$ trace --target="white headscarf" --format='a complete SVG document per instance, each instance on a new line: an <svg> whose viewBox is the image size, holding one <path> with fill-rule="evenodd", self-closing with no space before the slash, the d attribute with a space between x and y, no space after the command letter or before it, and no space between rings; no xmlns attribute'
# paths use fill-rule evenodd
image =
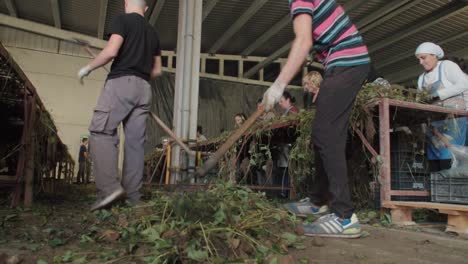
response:
<svg viewBox="0 0 468 264"><path fill-rule="evenodd" d="M422 54L430 54L435 55L438 59L442 59L444 56L444 52L442 48L438 45L435 44L431 42L424 42L418 46L416 50L415 55Z"/></svg>

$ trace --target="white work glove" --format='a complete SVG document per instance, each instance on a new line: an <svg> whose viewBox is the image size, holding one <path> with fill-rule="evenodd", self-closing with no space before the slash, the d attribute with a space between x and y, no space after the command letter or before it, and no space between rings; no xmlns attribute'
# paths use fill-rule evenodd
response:
<svg viewBox="0 0 468 264"><path fill-rule="evenodd" d="M89 75L92 71L91 67L88 65L84 67L79 70L78 75L79 80L82 85L83 83L83 79L84 77Z"/></svg>
<svg viewBox="0 0 468 264"><path fill-rule="evenodd" d="M276 80L270 88L264 93L263 98L262 104L264 105L265 109L267 112L271 110L274 106L280 99L281 98L283 93L286 86L286 84L284 84Z"/></svg>

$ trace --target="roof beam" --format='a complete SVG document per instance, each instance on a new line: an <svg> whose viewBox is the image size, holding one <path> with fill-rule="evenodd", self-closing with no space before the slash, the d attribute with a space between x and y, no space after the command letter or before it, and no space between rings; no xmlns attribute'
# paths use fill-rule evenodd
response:
<svg viewBox="0 0 468 264"><path fill-rule="evenodd" d="M9 12L11 16L15 17L19 17L18 16L15 4L14 5L13 0L4 0L4 1Z"/></svg>
<svg viewBox="0 0 468 264"><path fill-rule="evenodd" d="M166 1L167 0L157 0L157 2L153 10L149 19L149 23L154 26L155 25L158 18Z"/></svg>
<svg viewBox="0 0 468 264"><path fill-rule="evenodd" d="M202 22L204 21L211 12L216 5L219 0L211 0L206 3L207 4L203 7L202 16Z"/></svg>
<svg viewBox="0 0 468 264"><path fill-rule="evenodd" d="M255 75L259 70L265 67L277 59L287 54L290 49L292 45L293 41L291 41L276 51L270 56L260 62L244 74L243 77L248 79Z"/></svg>
<svg viewBox="0 0 468 264"><path fill-rule="evenodd" d="M415 51L413 50L406 53L393 57L387 59L380 62L378 60L377 63L376 68L380 69L399 61L415 55ZM468 36L468 31L464 31L466 32L455 34L447 38L444 38L434 42L438 44L439 45L443 45L447 43L449 43L460 38Z"/></svg>
<svg viewBox="0 0 468 264"><path fill-rule="evenodd" d="M418 4L425 0L400 0L396 1L391 1L387 4L372 14L367 16L356 23L360 33L363 34L368 31L398 15Z"/></svg>
<svg viewBox="0 0 468 264"><path fill-rule="evenodd" d="M2 14L0 14L0 25L2 25L13 28L45 36L57 39L74 42L76 41L73 39L79 39L90 44L88 45L91 47L102 49L106 46L107 41L102 40L86 35L56 28L51 26L38 23Z"/></svg>
<svg viewBox="0 0 468 264"><path fill-rule="evenodd" d="M251 19L253 15L254 15L259 11L262 6L268 2L268 0L255 0L243 15L236 21L234 23L215 43L209 50L209 53L213 53L211 54L217 53L220 48L234 35Z"/></svg>
<svg viewBox="0 0 468 264"><path fill-rule="evenodd" d="M104 38L105 24L107 16L107 14L108 0L100 0L99 18L98 27L98 37L99 39L103 39Z"/></svg>
<svg viewBox="0 0 468 264"><path fill-rule="evenodd" d="M430 14L427 15L414 25L404 30L400 31L396 34L388 38L386 38L371 46L369 49L370 52L374 52L383 48L384 48L409 36L427 28L444 20L451 16L455 15L465 10L468 4L461 2L455 2L451 4Z"/></svg>
<svg viewBox="0 0 468 264"><path fill-rule="evenodd" d="M254 42L241 52L242 56L247 56L264 44L269 39L274 36L284 28L291 23L291 16L288 14L285 16L275 24L267 31L263 34Z"/></svg>
<svg viewBox="0 0 468 264"><path fill-rule="evenodd" d="M52 11L54 23L56 28L61 28L61 22L60 9L59 5L58 0L50 0Z"/></svg>

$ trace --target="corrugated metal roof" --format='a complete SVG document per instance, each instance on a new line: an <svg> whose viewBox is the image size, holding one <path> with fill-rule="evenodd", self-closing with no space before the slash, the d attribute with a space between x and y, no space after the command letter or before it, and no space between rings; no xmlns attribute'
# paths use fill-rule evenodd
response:
<svg viewBox="0 0 468 264"><path fill-rule="evenodd" d="M54 24L53 18L51 15L51 4L50 0L33 0L35 1L27 0L15 0L14 3L17 9L18 17L27 19L32 21L49 25L53 26Z"/></svg>
<svg viewBox="0 0 468 264"><path fill-rule="evenodd" d="M269 1L242 27L237 34L233 36L229 42L225 45L223 49L226 53L233 54L238 54L243 51L244 48L249 46L254 41L265 32L268 30L276 23L284 17L288 15L288 1ZM291 30L291 26L287 26L288 30Z"/></svg>
<svg viewBox="0 0 468 264"><path fill-rule="evenodd" d="M161 39L161 45L163 49L168 50L175 50L177 46L178 19L178 11L179 7L178 2L180 1L167 0L162 10L158 19L157 19L155 27L159 34Z"/></svg>
<svg viewBox="0 0 468 264"><path fill-rule="evenodd" d="M82 0L78 1L74 0L60 0L60 7L62 23L62 28L65 29L95 36L97 36L97 32L99 17L99 1L93 0Z"/></svg>
<svg viewBox="0 0 468 264"><path fill-rule="evenodd" d="M468 37L453 37L468 31L468 10L464 10L441 20L429 28L422 29L392 43L391 41L401 32L417 24L436 16L455 3L461 3L463 0L423 0L416 4L414 1L408 1L403 8L415 5L406 10L400 9L392 11L399 13L391 19L367 31L363 35L366 42L371 49L378 43L384 43L388 40L391 44L376 50L371 55L373 60L379 70L385 75L393 75L397 72L410 67L418 67L417 62L412 54L419 43L426 41L441 42L447 54L454 53L468 46ZM227 54L239 54L285 16L288 12L288 0L269 0L255 15L219 49L218 53ZM213 45L242 15L254 2L242 0L219 0L205 20L202 29L202 52L207 52ZM97 31L99 20L100 1L92 0L60 0L60 9L63 28L81 33L97 36ZM160 35L162 48L166 50L175 50L177 45L178 13L179 0L166 0L156 22L155 26ZM46 24L53 25L53 19L49 0L14 0L20 18ZM345 6L355 5L355 8L349 11L349 15L355 23L375 14L391 2L384 0L372 0L366 1L348 0L337 1ZM290 23L250 54L254 56L268 56L292 40L294 36ZM109 30L110 23L116 15L123 12L123 0L108 0L107 12L105 26L105 33ZM148 0L149 10L145 16L149 18L158 0ZM4 2L0 0L0 13L9 14ZM393 0L396 5L404 0ZM209 0L203 0L204 5ZM388 64L381 67L382 63ZM445 40L451 38L449 42Z"/></svg>
<svg viewBox="0 0 468 264"><path fill-rule="evenodd" d="M8 14L8 10L4 1L0 1L0 13Z"/></svg>

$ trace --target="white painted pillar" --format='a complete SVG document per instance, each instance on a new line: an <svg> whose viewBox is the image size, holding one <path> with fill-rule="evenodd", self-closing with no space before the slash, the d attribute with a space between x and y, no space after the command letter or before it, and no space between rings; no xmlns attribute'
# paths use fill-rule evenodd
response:
<svg viewBox="0 0 468 264"><path fill-rule="evenodd" d="M202 0L179 0L179 22L178 31L177 60L175 82L174 113L173 123L176 136L182 139L196 140L196 131L198 115L198 100L199 82L200 60L201 31L202 15ZM185 174L177 171L192 166L195 162L194 158L190 158L183 152L179 146L174 145L172 156L172 164L171 183L176 183L180 181Z"/></svg>

